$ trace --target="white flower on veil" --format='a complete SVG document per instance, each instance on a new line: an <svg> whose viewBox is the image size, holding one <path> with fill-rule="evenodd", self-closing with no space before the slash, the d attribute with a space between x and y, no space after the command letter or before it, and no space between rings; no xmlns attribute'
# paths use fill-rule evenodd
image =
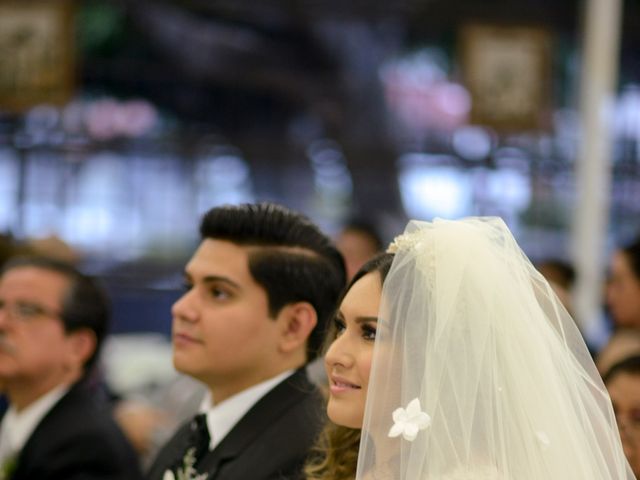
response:
<svg viewBox="0 0 640 480"><path fill-rule="evenodd" d="M406 409L401 407L396 409L392 415L394 423L388 434L389 437L394 438L402 435L405 440L410 441L415 440L419 431L428 428L431 423L431 417L426 413L421 410L420 402L418 398L414 398L408 405Z"/></svg>

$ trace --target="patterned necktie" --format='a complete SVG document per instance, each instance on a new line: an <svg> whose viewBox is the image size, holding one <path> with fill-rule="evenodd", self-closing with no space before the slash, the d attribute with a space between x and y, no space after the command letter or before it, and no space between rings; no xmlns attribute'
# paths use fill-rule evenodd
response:
<svg viewBox="0 0 640 480"><path fill-rule="evenodd" d="M193 418L189 424L189 430L186 450L183 452L183 456L176 461L175 466L171 469L177 476L168 475L165 471L165 479L180 479L184 478L193 479L206 479L207 474L198 474L196 466L205 454L208 452L210 440L206 419L206 414L198 414Z"/></svg>
<svg viewBox="0 0 640 480"><path fill-rule="evenodd" d="M205 455L209 448L210 441L210 437L207 424L207 418L206 414L202 413L195 416L190 423L190 445L195 447L195 453L196 463Z"/></svg>

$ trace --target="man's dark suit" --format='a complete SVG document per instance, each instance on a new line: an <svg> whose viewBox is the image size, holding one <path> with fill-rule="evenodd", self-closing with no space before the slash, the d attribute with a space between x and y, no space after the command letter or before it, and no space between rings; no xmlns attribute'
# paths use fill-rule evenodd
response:
<svg viewBox="0 0 640 480"><path fill-rule="evenodd" d="M317 388L308 380L305 370L301 369L279 384L256 403L213 450L207 453L195 466L199 473L208 473L207 480L279 480L300 478L303 464L323 424L324 414L324 402ZM170 441L161 449L147 477L151 480L162 480L165 470L180 461L188 447L190 431L188 424L179 429Z"/></svg>
<svg viewBox="0 0 640 480"><path fill-rule="evenodd" d="M111 417L106 405L102 405L95 400L95 394L82 382L73 386L54 406L43 418L25 444L18 457L16 467L10 480L138 480L142 478L134 451Z"/></svg>

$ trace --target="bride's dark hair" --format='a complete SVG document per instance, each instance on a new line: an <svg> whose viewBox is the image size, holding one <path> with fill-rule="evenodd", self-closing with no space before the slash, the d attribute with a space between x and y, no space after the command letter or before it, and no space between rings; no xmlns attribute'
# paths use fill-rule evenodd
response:
<svg viewBox="0 0 640 480"><path fill-rule="evenodd" d="M328 421L315 444L305 466L304 471L307 480L353 480L355 477L361 433L359 429L354 429L336 425ZM342 294L342 299L358 279L372 272L379 272L383 284L395 255L388 253L381 253L365 263L352 279ZM335 325L333 322L328 331L323 350L325 353L336 337Z"/></svg>

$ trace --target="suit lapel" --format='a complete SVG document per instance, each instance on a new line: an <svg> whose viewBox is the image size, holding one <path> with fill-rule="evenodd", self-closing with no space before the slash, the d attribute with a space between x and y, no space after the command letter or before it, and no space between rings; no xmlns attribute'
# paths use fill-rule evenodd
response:
<svg viewBox="0 0 640 480"><path fill-rule="evenodd" d="M57 417L64 416L68 418L70 422L77 421L74 405L77 399L84 395L84 389L87 388L85 382L81 380L70 387L68 391L56 402L40 421L32 433L27 440L18 457L18 468L16 475L18 470L22 471L22 467L28 462L27 459L32 458L33 453L42 442L48 443L50 438L55 438L59 432L51 428L52 420Z"/></svg>
<svg viewBox="0 0 640 480"><path fill-rule="evenodd" d="M306 375L306 370L301 368L274 388L258 401L240 420L214 450L205 455L199 465L198 470L209 472L209 480L215 478L218 470L223 463L236 457L279 417L283 414L293 405L300 401L311 391L317 388L310 383Z"/></svg>

